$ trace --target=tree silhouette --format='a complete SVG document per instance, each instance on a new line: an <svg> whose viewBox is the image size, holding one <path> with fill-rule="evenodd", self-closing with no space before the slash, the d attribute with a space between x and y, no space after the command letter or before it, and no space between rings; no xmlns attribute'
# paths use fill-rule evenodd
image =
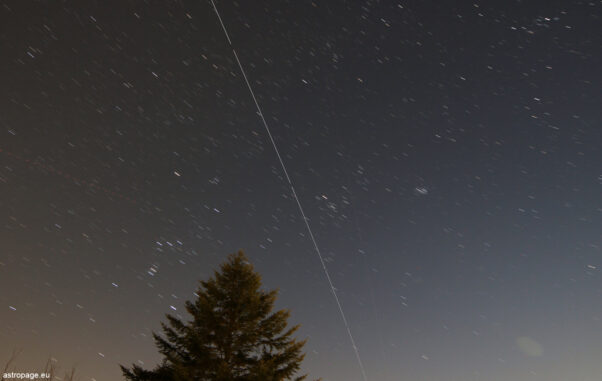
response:
<svg viewBox="0 0 602 381"><path fill-rule="evenodd" d="M231 254L211 279L201 282L195 302L186 301L186 309L192 316L192 320L186 323L167 313L168 324L161 323L164 337L153 333L156 345L164 358L161 364L151 370L145 370L134 364L131 369L121 366L123 374L128 381L266 381L303 380L306 376L295 376L305 355L301 351L306 341L299 341L291 337L299 327L286 328L290 314L288 310L273 311L277 291L261 291L261 276L256 272L243 253Z"/></svg>

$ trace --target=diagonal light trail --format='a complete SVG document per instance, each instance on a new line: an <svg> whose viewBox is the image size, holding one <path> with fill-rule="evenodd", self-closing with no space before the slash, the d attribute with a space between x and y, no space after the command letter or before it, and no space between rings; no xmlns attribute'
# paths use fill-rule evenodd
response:
<svg viewBox="0 0 602 381"><path fill-rule="evenodd" d="M249 91L257 109L257 112L262 122L277 156L288 183L306 227L315 250L319 258L324 274L329 284L332 293L334 297L349 338L355 354L357 362L361 372L364 381L368 381L358 348L353 337L350 327L341 303L320 250L318 246L313 233L291 180L283 160L277 147L263 113L259 104L239 58L234 47L218 10L213 0L211 0L212 5L222 27L228 42L231 48Z"/></svg>

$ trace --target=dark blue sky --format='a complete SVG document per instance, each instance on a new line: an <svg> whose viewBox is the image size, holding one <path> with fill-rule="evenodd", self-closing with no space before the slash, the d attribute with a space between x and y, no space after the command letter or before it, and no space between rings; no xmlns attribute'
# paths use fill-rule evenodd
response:
<svg viewBox="0 0 602 381"><path fill-rule="evenodd" d="M602 3L575 1L406 2L294 1L216 2L303 205L350 324L369 379L386 381L545 380L595 380L602 372L602 278L602 91ZM302 324L299 336L309 338L304 370L329 381L362 379L345 327L280 166L210 1L127 2L110 5L103 2L0 2L0 7L1 86L0 104L0 361L14 348L24 348L17 365L27 371L43 365L50 354L64 369L76 365L83 380L114 380L120 377L118 365L136 362L150 368L159 359L150 334L168 312L179 314L198 286L228 254L243 248L269 288L280 288L279 307L292 309L292 322Z"/></svg>

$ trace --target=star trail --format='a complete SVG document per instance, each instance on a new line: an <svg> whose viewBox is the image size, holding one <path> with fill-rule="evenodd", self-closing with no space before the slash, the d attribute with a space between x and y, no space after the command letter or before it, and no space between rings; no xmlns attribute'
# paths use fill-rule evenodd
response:
<svg viewBox="0 0 602 381"><path fill-rule="evenodd" d="M303 371L326 380L532 381L597 380L602 372L602 252L602 38L600 1L491 1L487 2L383 1L169 1L157 2L0 1L0 108L0 366L4 366L14 349L22 349L14 365L24 371L40 370L49 359L66 371L75 366L80 380L122 380L119 364L136 364L150 369L161 359L151 338L168 312L186 319L184 301L193 299L199 280L208 278L227 255L242 248L262 276L265 287L279 289L277 308L290 308L292 324L300 324L299 337L308 339Z"/></svg>

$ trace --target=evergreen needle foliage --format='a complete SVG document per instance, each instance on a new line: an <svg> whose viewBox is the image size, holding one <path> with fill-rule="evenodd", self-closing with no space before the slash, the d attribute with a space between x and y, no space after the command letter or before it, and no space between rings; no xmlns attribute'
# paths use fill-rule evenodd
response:
<svg viewBox="0 0 602 381"><path fill-rule="evenodd" d="M277 291L261 291L261 276L256 272L243 253L231 254L211 279L201 282L195 302L186 301L186 309L192 316L192 320L186 323L167 313L168 324L162 323L163 336L153 334L157 346L164 359L154 370L145 370L134 364L131 369L121 366L125 379L132 381L268 381L303 380L306 376L296 376L304 356L302 349L306 341L298 341L292 337L299 325L287 329L288 310L273 311Z"/></svg>

